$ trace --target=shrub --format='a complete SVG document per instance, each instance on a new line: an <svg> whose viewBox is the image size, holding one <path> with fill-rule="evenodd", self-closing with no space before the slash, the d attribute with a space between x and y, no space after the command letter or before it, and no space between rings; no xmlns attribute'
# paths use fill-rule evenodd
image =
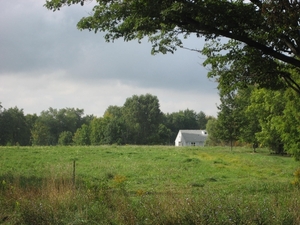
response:
<svg viewBox="0 0 300 225"><path fill-rule="evenodd" d="M73 135L72 132L68 131L62 131L64 132L60 133L58 141L59 146L60 145L65 145L63 146L70 145L74 142L73 141L72 139Z"/></svg>

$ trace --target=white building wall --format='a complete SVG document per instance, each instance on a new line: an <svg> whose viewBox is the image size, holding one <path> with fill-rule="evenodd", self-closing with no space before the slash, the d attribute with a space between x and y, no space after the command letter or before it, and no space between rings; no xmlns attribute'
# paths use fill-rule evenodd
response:
<svg viewBox="0 0 300 225"><path fill-rule="evenodd" d="M180 131L177 135L177 136L175 140L175 146L182 146L181 143L181 133Z"/></svg>
<svg viewBox="0 0 300 225"><path fill-rule="evenodd" d="M187 142L185 141L183 136L182 135L181 131L179 131L177 136L175 140L175 146L204 146L205 142L204 144L205 141L200 141L190 142L192 141ZM202 132L203 135L207 136L207 133L204 129Z"/></svg>

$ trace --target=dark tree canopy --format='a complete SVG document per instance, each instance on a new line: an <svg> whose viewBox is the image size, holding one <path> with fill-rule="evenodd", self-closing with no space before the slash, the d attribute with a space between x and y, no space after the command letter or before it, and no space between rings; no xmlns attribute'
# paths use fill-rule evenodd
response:
<svg viewBox="0 0 300 225"><path fill-rule="evenodd" d="M253 0L249 1L237 0L130 0L97 0L92 13L78 22L78 28L96 31L105 32L105 39L109 42L122 37L125 41L136 39L140 41L147 36L153 47L152 52L174 52L177 47L182 47L181 37L187 37L192 34L198 37L203 37L207 40L216 40L220 37L225 37L236 42L224 46L218 42L218 46L210 47L203 50L210 60L205 63L210 64L213 72L209 75L219 79L228 74L220 73L225 69L236 72L228 77L233 81L246 85L254 83L268 88L277 89L288 86L300 93L300 87L293 76L288 71L289 67L300 69L300 29L299 25L300 11L300 0ZM79 4L84 5L85 0L46 0L45 6L49 9L54 11L66 5ZM223 49L229 51L225 59L220 57ZM234 61L238 61L233 65Z"/></svg>

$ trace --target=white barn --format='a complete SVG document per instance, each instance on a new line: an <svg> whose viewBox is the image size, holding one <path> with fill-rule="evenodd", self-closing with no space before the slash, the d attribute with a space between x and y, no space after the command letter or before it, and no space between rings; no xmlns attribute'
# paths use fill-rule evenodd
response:
<svg viewBox="0 0 300 225"><path fill-rule="evenodd" d="M175 146L204 146L208 134L206 130L179 130L178 134L175 140Z"/></svg>

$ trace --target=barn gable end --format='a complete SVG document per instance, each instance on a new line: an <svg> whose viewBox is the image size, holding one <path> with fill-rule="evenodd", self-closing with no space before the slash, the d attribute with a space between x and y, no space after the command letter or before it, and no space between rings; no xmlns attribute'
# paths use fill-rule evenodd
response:
<svg viewBox="0 0 300 225"><path fill-rule="evenodd" d="M206 139L208 135L206 130L179 130L178 134L175 140L175 146L204 146Z"/></svg>

